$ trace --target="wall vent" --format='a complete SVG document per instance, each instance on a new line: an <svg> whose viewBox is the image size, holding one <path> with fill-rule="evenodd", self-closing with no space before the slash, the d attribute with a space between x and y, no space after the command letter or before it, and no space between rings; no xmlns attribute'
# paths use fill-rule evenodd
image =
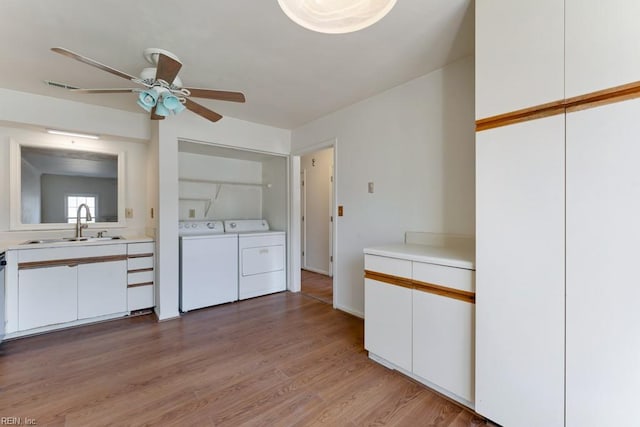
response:
<svg viewBox="0 0 640 427"><path fill-rule="evenodd" d="M44 80L46 81L44 81L47 85L59 88L68 89L79 89L78 87L67 85L66 84L52 81Z"/></svg>

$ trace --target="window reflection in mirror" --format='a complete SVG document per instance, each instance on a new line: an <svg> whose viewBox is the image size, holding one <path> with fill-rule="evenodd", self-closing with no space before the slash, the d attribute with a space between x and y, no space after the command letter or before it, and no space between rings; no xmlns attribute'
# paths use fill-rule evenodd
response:
<svg viewBox="0 0 640 427"><path fill-rule="evenodd" d="M58 223L75 222L75 211L78 203L90 202L91 214L96 222L118 222L118 156L114 154L69 150L30 146L21 146L21 218L23 224Z"/></svg>

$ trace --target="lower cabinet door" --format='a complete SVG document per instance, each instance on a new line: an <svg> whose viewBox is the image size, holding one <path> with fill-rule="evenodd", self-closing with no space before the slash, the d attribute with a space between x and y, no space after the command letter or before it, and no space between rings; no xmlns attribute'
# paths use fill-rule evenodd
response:
<svg viewBox="0 0 640 427"><path fill-rule="evenodd" d="M125 259L120 261L104 262L88 264L82 264L78 266L78 302L77 307L78 319L82 319L123 312L127 312L127 263Z"/></svg>
<svg viewBox="0 0 640 427"><path fill-rule="evenodd" d="M474 402L474 356L474 328L475 306L470 303L421 291L413 290L413 373L450 392L472 403Z"/></svg>
<svg viewBox="0 0 640 427"><path fill-rule="evenodd" d="M370 352L408 371L412 370L412 293L411 289L367 279L365 279L365 348Z"/></svg>
<svg viewBox="0 0 640 427"><path fill-rule="evenodd" d="M19 270L18 301L18 330L25 330L77 320L77 266L60 266Z"/></svg>

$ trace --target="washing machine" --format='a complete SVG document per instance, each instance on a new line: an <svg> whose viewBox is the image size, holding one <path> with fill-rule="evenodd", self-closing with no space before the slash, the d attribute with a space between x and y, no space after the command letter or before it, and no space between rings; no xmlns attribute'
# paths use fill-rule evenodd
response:
<svg viewBox="0 0 640 427"><path fill-rule="evenodd" d="M224 220L224 228L226 233L236 234L238 238L238 295L241 300L286 290L286 232L271 230L267 221L263 219L257 220Z"/></svg>
<svg viewBox="0 0 640 427"><path fill-rule="evenodd" d="M230 302L238 301L238 235L233 233L224 233L223 221L201 220L179 221L180 255L180 311L185 312L192 310Z"/></svg>

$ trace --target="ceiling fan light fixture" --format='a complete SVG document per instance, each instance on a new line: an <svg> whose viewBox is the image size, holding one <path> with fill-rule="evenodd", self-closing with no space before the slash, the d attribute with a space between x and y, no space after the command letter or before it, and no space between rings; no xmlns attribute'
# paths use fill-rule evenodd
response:
<svg viewBox="0 0 640 427"><path fill-rule="evenodd" d="M156 106L158 97L158 92L153 88L147 90L141 91L138 97L138 102L137 100L138 105L144 109L145 111L150 112L153 107Z"/></svg>
<svg viewBox="0 0 640 427"><path fill-rule="evenodd" d="M398 0L278 0L280 7L289 18L299 25L313 31L331 34L340 34L358 31L374 24L386 16L395 5Z"/></svg>
<svg viewBox="0 0 640 427"><path fill-rule="evenodd" d="M181 61L173 53L157 48L149 48L144 51L144 57L153 65L143 69L139 77L118 70L95 60L71 51L62 47L53 47L52 51L127 80L138 85L144 86L144 89L138 88L106 88L86 89L60 84L50 84L79 93L92 93L96 94L113 93L135 93L137 97L136 102L141 108L150 113L150 120L157 120L171 114L178 114L187 109L209 121L217 123L223 116L190 99L192 97L237 102L245 102L245 97L243 93L201 88L184 88L178 74L182 67Z"/></svg>
<svg viewBox="0 0 640 427"><path fill-rule="evenodd" d="M175 96L169 93L163 96L162 103L164 107L171 111L173 111L177 108L182 105L179 99Z"/></svg>
<svg viewBox="0 0 640 427"><path fill-rule="evenodd" d="M165 117L169 116L170 112L170 110L165 107L163 103L158 103L156 106L155 110L155 114L159 116Z"/></svg>

